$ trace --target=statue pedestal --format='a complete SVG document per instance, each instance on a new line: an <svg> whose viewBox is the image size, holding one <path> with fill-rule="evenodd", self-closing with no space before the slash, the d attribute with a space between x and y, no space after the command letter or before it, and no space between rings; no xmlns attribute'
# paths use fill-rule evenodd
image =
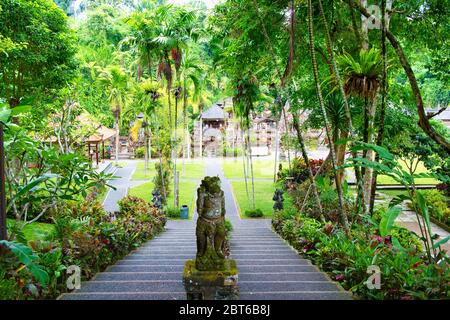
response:
<svg viewBox="0 0 450 320"><path fill-rule="evenodd" d="M195 260L188 260L185 264L183 279L184 285L187 295L187 300L235 300L239 299L238 276L237 266L235 261L230 259L226 259L224 269L219 271L200 271L195 268Z"/></svg>

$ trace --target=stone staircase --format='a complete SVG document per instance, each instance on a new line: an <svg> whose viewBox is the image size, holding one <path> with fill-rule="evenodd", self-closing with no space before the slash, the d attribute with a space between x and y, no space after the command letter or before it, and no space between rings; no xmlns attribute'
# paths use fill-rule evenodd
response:
<svg viewBox="0 0 450 320"><path fill-rule="evenodd" d="M344 300L351 299L350 295L329 279L327 275L321 272L307 260L302 258L284 241L267 226L253 227L249 225L252 221L242 221L242 225L235 228L232 234L231 243L231 257L237 261L239 276L240 300Z"/></svg>
<svg viewBox="0 0 450 320"><path fill-rule="evenodd" d="M191 221L170 221L166 231L103 272L98 274L90 281L83 283L82 288L72 293L62 295L59 299L70 300L174 300L186 299L182 278L185 260L194 258L196 253L195 238L195 224ZM238 262L240 296L242 300L333 300L351 299L350 295L334 283L307 260L303 259L290 247L266 226L256 227L242 226L237 228L232 232L231 245L232 258Z"/></svg>
<svg viewBox="0 0 450 320"><path fill-rule="evenodd" d="M352 296L330 280L325 273L321 272L307 260L300 257L295 250L271 230L270 220L262 219L240 219L229 181L224 177L219 165L209 160L206 175L212 176L219 175L222 180L222 187L224 191L227 216L234 228L231 237L231 258L236 259L239 275L240 300L349 300ZM163 233L131 253L122 260L98 274L90 281L83 283L81 289L74 292L62 295L59 299L70 300L177 300L187 299L182 280L185 260L196 258L196 250L195 224L198 215L194 214L193 220L169 220ZM119 168L116 174L123 178L113 181L118 189L104 206L115 205L120 196L120 191L133 171L133 167Z"/></svg>

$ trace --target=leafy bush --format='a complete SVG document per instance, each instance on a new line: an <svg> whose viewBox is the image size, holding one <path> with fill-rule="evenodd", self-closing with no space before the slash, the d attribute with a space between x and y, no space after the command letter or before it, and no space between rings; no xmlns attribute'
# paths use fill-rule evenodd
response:
<svg viewBox="0 0 450 320"><path fill-rule="evenodd" d="M73 203L67 203L65 207L61 207L59 214L54 214L54 232L48 241L30 241L28 246L22 243L10 242L0 242L0 284L5 287L0 290L0 298L34 299L43 298L53 298L66 290L64 283L64 271L67 266L76 265L81 268L83 281L89 279L96 273L103 270L109 265L120 259L163 230L166 220L164 214L143 199L132 197L126 197L119 202L120 211L112 216L106 212L99 203L85 202L81 204ZM16 283L15 288L11 287L11 279Z"/></svg>
<svg viewBox="0 0 450 320"><path fill-rule="evenodd" d="M419 190L418 192L422 194L429 208L429 213L430 211L431 216L444 223L450 226L450 209L447 203L447 199L441 191L436 190Z"/></svg>
<svg viewBox="0 0 450 320"><path fill-rule="evenodd" d="M229 219L225 219L225 229L226 227L227 234L231 232L233 230L233 226L230 220Z"/></svg>
<svg viewBox="0 0 450 320"><path fill-rule="evenodd" d="M259 218L264 216L264 215L261 209L257 208L256 209L248 210L245 211L245 215L248 217L255 218Z"/></svg>
<svg viewBox="0 0 450 320"><path fill-rule="evenodd" d="M172 218L176 218L174 219L180 218L181 214L181 210L178 208L176 208L170 207L166 209L166 211L167 217Z"/></svg>
<svg viewBox="0 0 450 320"><path fill-rule="evenodd" d="M293 177L296 183L300 184L307 180L309 176L308 172L309 169L305 162L302 158L293 158L291 166L291 172L288 168L280 170L278 174L278 179L284 181L288 177ZM309 165L314 175L316 175L323 163L322 159L317 160L313 159L309 159Z"/></svg>
<svg viewBox="0 0 450 320"><path fill-rule="evenodd" d="M277 232L301 253L306 255L323 270L327 272L346 289L352 291L357 297L365 299L408 299L447 298L450 287L450 277L449 258L445 256L439 264L429 264L421 249L421 243L417 236L406 229L397 227L389 221L395 217L395 212L383 210L376 222L372 226L368 225L361 226L354 223L352 230L352 239L348 238L341 230L335 229L331 223L324 224L312 218L308 218L301 214L288 218L284 217L280 214L274 218L274 227ZM371 290L367 288L366 283L368 277L367 268L373 265L379 266L382 273L382 283L381 290ZM394 236L398 240L401 246L395 246L393 240ZM383 225L381 233L386 236L380 236L380 225Z"/></svg>
<svg viewBox="0 0 450 320"><path fill-rule="evenodd" d="M139 147L135 149L134 153L134 157L138 159L143 159L145 156L145 148L143 147Z"/></svg>
<svg viewBox="0 0 450 320"><path fill-rule="evenodd" d="M237 157L242 155L243 153L242 148L238 148L224 147L224 155L228 157Z"/></svg>
<svg viewBox="0 0 450 320"><path fill-rule="evenodd" d="M155 163L155 170L156 174L154 178L153 179L154 187L160 189L163 196L162 199L164 204L168 203L167 202L167 197L169 196L171 183L170 183L172 171L172 165L170 161L163 161L161 166L160 162ZM164 198L164 193L166 196L166 198Z"/></svg>

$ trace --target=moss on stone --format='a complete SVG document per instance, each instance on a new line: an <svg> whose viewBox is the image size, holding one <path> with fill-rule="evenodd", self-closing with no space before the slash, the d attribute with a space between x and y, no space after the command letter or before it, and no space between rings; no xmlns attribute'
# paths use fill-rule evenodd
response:
<svg viewBox="0 0 450 320"><path fill-rule="evenodd" d="M224 259L224 266L223 270L217 271L202 271L195 268L196 263L195 260L188 260L185 264L183 277L185 281L189 281L192 283L197 285L212 286L214 285L223 286L227 279L234 276L237 280L238 271L237 266L235 261L231 259Z"/></svg>

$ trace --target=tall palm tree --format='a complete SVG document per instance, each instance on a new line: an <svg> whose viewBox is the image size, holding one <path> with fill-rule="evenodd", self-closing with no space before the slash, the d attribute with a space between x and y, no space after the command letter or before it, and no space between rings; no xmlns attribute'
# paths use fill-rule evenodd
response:
<svg viewBox="0 0 450 320"><path fill-rule="evenodd" d="M249 168L252 185L252 207L255 208L255 200L254 177L252 155L251 151L250 128L251 121L250 120L251 114L254 110L254 103L258 98L260 94L258 81L255 76L251 74L247 74L237 81L236 93L233 99L234 112L240 120L242 130L246 130L246 136L244 136L247 161L248 162L247 171ZM244 175L245 173L245 163L244 165Z"/></svg>
<svg viewBox="0 0 450 320"><path fill-rule="evenodd" d="M129 75L119 66L111 66L107 68L102 70L99 77L101 82L108 93L108 97L115 120L116 138L115 158L116 164L118 163L119 151L121 113L122 109L126 106L129 99L128 88L129 90Z"/></svg>
<svg viewBox="0 0 450 320"><path fill-rule="evenodd" d="M329 30L328 23L326 18L321 0L318 0L319 8L325 31L325 35L327 50L329 54L333 73L332 78L337 86L341 95L344 109L345 110L346 124L350 138L355 142L356 134L354 130L350 108L341 78L340 71L339 71L333 49L333 45ZM355 173L357 184L357 207L362 209L363 214L365 212L364 195L363 184L360 167L355 167ZM346 144L344 143L340 148L337 160L339 164L339 159L345 158ZM356 151L352 150L352 157L357 158L358 156ZM360 36L356 28L355 29L356 38L359 40ZM352 22L355 27L356 24L354 18L352 14ZM349 4L350 10L354 10L351 4Z"/></svg>
<svg viewBox="0 0 450 320"><path fill-rule="evenodd" d="M363 142L368 143L373 143L373 131L376 108L378 99L377 99L383 65L381 57L378 50L373 49L367 50L361 49L359 55L355 58L348 54L344 54L338 58L338 62L341 66L343 78L345 94L360 97L364 99L364 121ZM370 167L362 171L362 176L364 183L364 200L365 204L369 204L370 200L372 181L372 175L373 171ZM372 161L374 160L374 152L365 150L362 156Z"/></svg>
<svg viewBox="0 0 450 320"><path fill-rule="evenodd" d="M312 0L308 0L308 20L309 42L309 46L312 63L313 74L316 87L317 95L320 107L325 124L326 133L330 146L330 151L333 168L336 173L336 157L334 144L332 140L331 132L332 132L330 123L327 115L324 101L321 90L321 86L319 77L317 60L316 56L315 47L314 31L313 20L313 11ZM339 214L341 223L344 230L349 237L351 236L347 217L344 211L344 202L342 186L338 178L337 174L335 174L335 181L339 204Z"/></svg>

